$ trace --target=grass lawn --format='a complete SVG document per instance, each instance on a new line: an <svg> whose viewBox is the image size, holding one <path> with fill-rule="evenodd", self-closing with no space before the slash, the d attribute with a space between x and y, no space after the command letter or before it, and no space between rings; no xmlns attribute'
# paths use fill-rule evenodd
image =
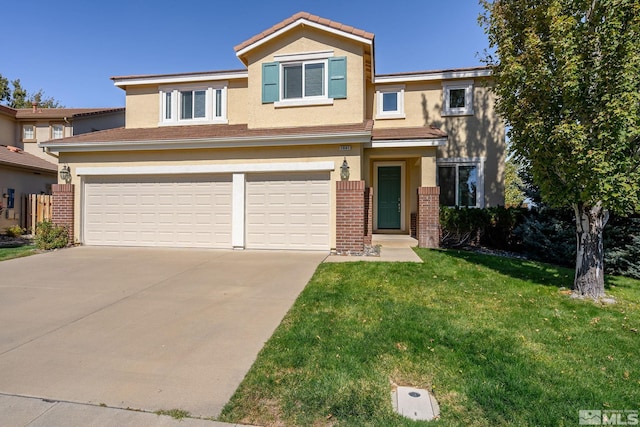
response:
<svg viewBox="0 0 640 427"><path fill-rule="evenodd" d="M441 418L433 425L448 426L578 426L578 409L640 410L640 311L640 281L616 277L607 277L608 292L618 300L617 305L603 306L570 298L561 287L572 285L573 270L538 263L455 251L417 250L426 263L323 263L263 350L236 393L224 409L219 420L262 425L334 425L409 426L425 424L405 419L393 413L390 399L391 383L430 389L441 404Z"/></svg>
<svg viewBox="0 0 640 427"><path fill-rule="evenodd" d="M9 259L23 257L35 254L37 250L34 245L23 245L25 246L9 247L0 247L0 261L8 260Z"/></svg>

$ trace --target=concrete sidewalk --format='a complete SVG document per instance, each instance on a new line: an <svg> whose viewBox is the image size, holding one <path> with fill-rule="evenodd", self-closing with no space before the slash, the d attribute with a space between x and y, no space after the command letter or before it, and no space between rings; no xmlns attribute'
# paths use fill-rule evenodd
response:
<svg viewBox="0 0 640 427"><path fill-rule="evenodd" d="M414 252L412 248L417 246L417 240L407 235L388 235L379 234L373 235L372 246L380 245L380 256L354 256L332 255L328 256L324 262L335 263L364 261L367 262L408 262L423 263L422 259Z"/></svg>
<svg viewBox="0 0 640 427"><path fill-rule="evenodd" d="M154 413L99 406L80 403L61 402L29 397L15 396L0 394L0 421L3 426L46 427L68 426L115 427L138 427L143 426L166 427L239 427L241 424L231 424L203 419L188 418L176 419L167 415L158 415Z"/></svg>

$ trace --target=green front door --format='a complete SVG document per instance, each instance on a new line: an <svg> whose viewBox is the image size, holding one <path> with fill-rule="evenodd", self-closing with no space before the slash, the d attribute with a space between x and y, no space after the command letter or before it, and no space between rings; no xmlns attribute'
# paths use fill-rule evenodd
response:
<svg viewBox="0 0 640 427"><path fill-rule="evenodd" d="M377 196L378 208L377 223L378 229L400 229L401 225L401 166L380 166L378 169L378 187Z"/></svg>

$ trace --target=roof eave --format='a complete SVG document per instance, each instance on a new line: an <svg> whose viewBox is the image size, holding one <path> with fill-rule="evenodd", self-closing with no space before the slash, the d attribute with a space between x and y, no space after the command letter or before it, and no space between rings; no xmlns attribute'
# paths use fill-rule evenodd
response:
<svg viewBox="0 0 640 427"><path fill-rule="evenodd" d="M439 71L410 74L398 74L380 75L375 77L374 83L378 84L387 83L398 83L420 81L447 80L452 79L477 78L484 77L490 77L492 73L491 69L458 70Z"/></svg>
<svg viewBox="0 0 640 427"><path fill-rule="evenodd" d="M371 131L359 131L357 132L290 135L207 138L164 140L115 141L93 142L61 142L51 141L38 143L38 146L56 152L82 152L105 151L126 151L215 148L244 148L304 145L341 144L364 144L371 141Z"/></svg>
<svg viewBox="0 0 640 427"><path fill-rule="evenodd" d="M301 25L307 25L314 28L331 33L368 45L373 45L373 39L371 39L347 32L318 23L310 21L305 18L300 18L295 21L252 43L235 51L237 57L247 66L247 62L242 57L250 51L260 46Z"/></svg>

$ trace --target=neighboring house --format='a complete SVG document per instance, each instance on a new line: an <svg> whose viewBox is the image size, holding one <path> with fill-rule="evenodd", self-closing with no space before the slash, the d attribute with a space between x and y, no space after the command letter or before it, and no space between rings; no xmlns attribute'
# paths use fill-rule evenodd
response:
<svg viewBox="0 0 640 427"><path fill-rule="evenodd" d="M29 109L15 109L15 117L17 125L17 133L13 144L32 154L50 162L57 163L56 158L43 150L37 143L64 138L97 131L125 126L125 108L39 108L35 106Z"/></svg>
<svg viewBox="0 0 640 427"><path fill-rule="evenodd" d="M57 157L47 153L37 143L73 136L89 132L124 126L124 108L43 109L35 107L28 109L15 109L0 105L0 233L8 226L19 224L25 225L22 199L25 194L50 193L52 184L57 183L58 167Z"/></svg>
<svg viewBox="0 0 640 427"><path fill-rule="evenodd" d="M91 245L174 246L218 248L352 250L344 242L356 234L361 246L370 232L408 234L416 227L421 246L437 246L438 197L441 205L477 207L503 205L504 125L494 110L490 70L485 67L375 75L374 34L302 12L279 23L235 47L236 55L246 68L238 70L112 77L116 86L126 91L126 127L41 143L41 147L60 154L60 162L70 167L74 194L74 240ZM349 183L341 182L341 167L345 161L350 169Z"/></svg>

